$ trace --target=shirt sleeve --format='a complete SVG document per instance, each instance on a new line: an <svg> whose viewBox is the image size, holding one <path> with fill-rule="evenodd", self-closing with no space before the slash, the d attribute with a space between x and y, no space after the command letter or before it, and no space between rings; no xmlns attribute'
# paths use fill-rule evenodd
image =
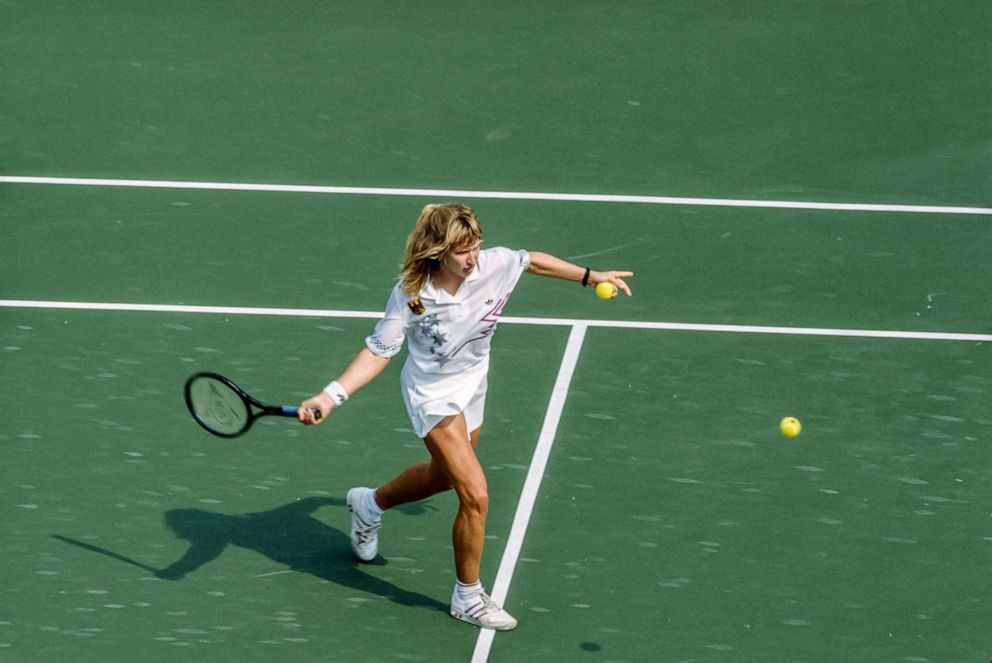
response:
<svg viewBox="0 0 992 663"><path fill-rule="evenodd" d="M406 301L410 299L402 290L398 284L393 290L387 305L383 318L377 322L372 334L365 338L365 344L372 353L378 357L389 358L399 353L403 346L406 334Z"/></svg>
<svg viewBox="0 0 992 663"><path fill-rule="evenodd" d="M502 263L504 271L506 275L506 281L509 290L513 290L522 274L526 271L530 263L530 255L528 251L522 249L518 250L513 250L502 247L497 247L494 251Z"/></svg>
<svg viewBox="0 0 992 663"><path fill-rule="evenodd" d="M520 249L513 252L516 256L518 261L518 268L521 273L527 270L530 264L530 256L529 252L523 249Z"/></svg>

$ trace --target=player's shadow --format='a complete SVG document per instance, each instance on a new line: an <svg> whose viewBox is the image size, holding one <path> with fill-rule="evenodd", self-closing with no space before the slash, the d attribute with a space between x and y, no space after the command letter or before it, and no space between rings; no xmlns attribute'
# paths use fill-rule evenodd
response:
<svg viewBox="0 0 992 663"><path fill-rule="evenodd" d="M177 509L165 513L165 523L180 538L189 542L189 547L182 557L163 569L156 569L120 554L63 536L53 535L56 539L141 568L162 579L178 581L219 557L228 546L236 546L257 552L297 572L308 573L323 580L384 597L402 605L447 610L447 605L425 595L409 591L361 571L352 551L348 535L314 518L312 514L322 506L344 506L343 498L309 497L263 512L230 515L198 509ZM374 564L383 565L384 561L379 557Z"/></svg>

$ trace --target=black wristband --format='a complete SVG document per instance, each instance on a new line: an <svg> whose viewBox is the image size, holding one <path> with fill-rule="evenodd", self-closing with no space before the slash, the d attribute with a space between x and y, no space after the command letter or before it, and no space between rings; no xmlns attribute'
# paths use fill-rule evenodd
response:
<svg viewBox="0 0 992 663"><path fill-rule="evenodd" d="M587 267L586 266L584 275L581 281L581 285L585 288L588 284L591 269Z"/></svg>

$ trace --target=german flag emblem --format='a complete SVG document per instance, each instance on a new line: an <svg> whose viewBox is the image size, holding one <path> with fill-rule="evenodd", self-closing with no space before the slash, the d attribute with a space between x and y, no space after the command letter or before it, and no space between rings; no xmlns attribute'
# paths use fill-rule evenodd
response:
<svg viewBox="0 0 992 663"><path fill-rule="evenodd" d="M424 314L426 310L418 298L408 302L408 306L415 315L419 315Z"/></svg>

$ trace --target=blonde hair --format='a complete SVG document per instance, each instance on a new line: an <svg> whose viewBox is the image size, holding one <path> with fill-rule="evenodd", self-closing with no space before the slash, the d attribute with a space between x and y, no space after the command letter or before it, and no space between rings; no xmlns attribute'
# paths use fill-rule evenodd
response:
<svg viewBox="0 0 992 663"><path fill-rule="evenodd" d="M482 229L474 210L460 203L428 204L421 213L407 241L401 280L403 290L411 296L416 296L439 267L441 260L450 252L482 238Z"/></svg>

